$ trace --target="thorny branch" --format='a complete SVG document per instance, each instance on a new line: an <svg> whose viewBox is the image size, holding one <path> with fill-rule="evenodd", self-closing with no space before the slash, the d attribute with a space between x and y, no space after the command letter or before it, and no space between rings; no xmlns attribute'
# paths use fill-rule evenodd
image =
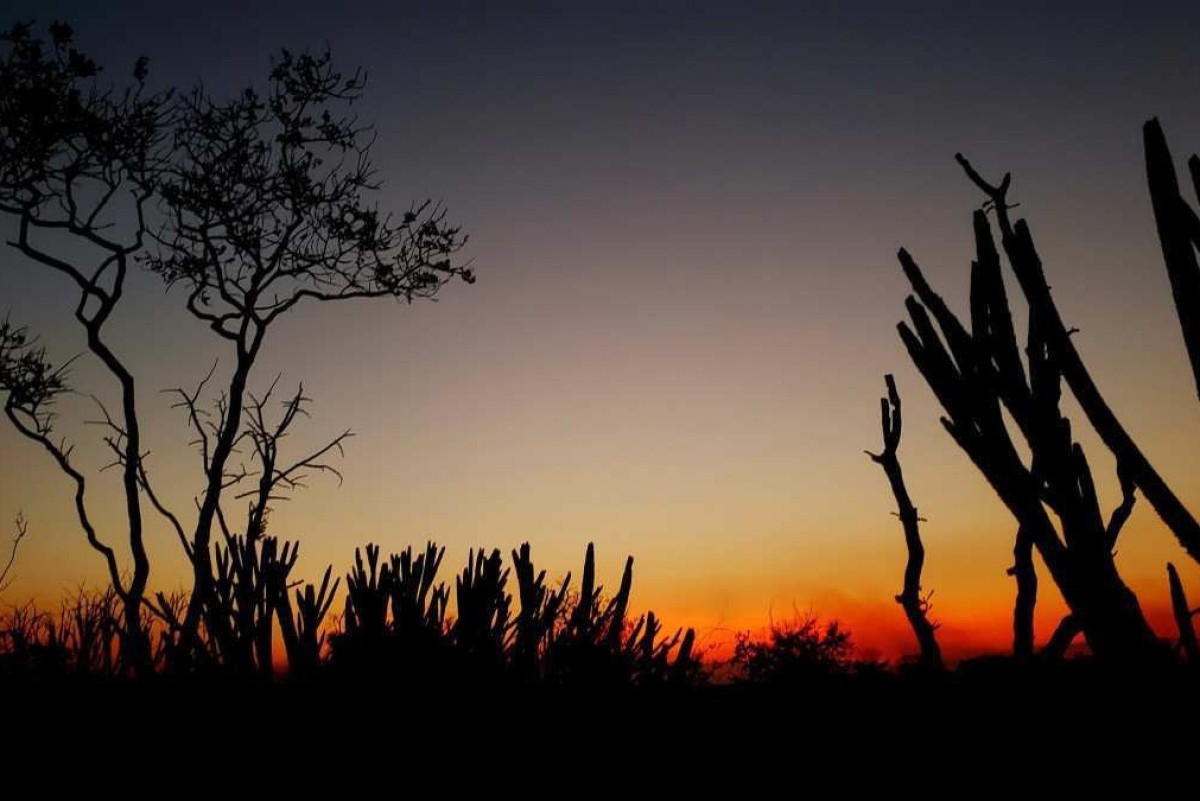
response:
<svg viewBox="0 0 1200 801"><path fill-rule="evenodd" d="M275 425L268 423L266 409L281 377L277 376L261 398L251 395L247 407L247 436L254 445L254 457L258 463L258 486L234 496L239 499L252 497L247 534L251 539L257 538L264 529L264 518L271 502L287 500L291 491L304 486L310 472L330 473L337 477L340 485L343 475L324 458L335 450L339 456L344 455L343 442L354 435L349 429L308 455L281 467L279 463L279 444L288 434L298 416L308 416L305 406L311 399L304 395L302 383L290 398L282 403L283 414Z"/></svg>
<svg viewBox="0 0 1200 801"><path fill-rule="evenodd" d="M9 575L16 558L21 543L28 534L28 522L19 512L14 522L16 531L12 541L10 553L7 561L4 567L0 572L0 592L6 589L11 583Z"/></svg>

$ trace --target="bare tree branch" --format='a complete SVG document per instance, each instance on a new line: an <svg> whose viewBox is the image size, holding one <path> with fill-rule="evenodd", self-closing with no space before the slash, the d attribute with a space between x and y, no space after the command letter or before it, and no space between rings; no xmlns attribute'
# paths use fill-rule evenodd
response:
<svg viewBox="0 0 1200 801"><path fill-rule="evenodd" d="M883 468L899 507L898 515L902 523L908 555L902 592L894 599L901 605L918 641L922 665L939 670L943 667L941 653L935 634L936 626L928 620L928 596L922 596L921 579L925 557L925 550L920 536L918 512L909 495L897 454L902 432L901 403L894 377L889 373L885 378L888 395L880 401L884 449L880 454L867 453L872 460Z"/></svg>
<svg viewBox="0 0 1200 801"><path fill-rule="evenodd" d="M16 533L13 538L10 553L7 561L4 567L0 572L0 592L3 592L11 583L10 572L15 560L21 543L28 534L28 524L22 514L18 513L15 522Z"/></svg>
<svg viewBox="0 0 1200 801"><path fill-rule="evenodd" d="M197 437L191 444L196 445L200 451L203 469L207 472L210 466L209 413L199 408L199 399L206 385L212 378L219 363L218 359L214 361L212 367L199 383L194 391L189 393L181 387L163 391L178 395L181 399L171 407L186 409L188 421ZM220 423L215 427L219 428Z"/></svg>
<svg viewBox="0 0 1200 801"><path fill-rule="evenodd" d="M257 488L237 494L236 498L255 498L250 507L247 536L253 539L261 535L265 527L264 520L272 502L287 500L292 490L302 487L310 471L334 474L341 484L342 474L324 458L334 451L344 456L343 443L354 434L347 430L311 453L283 466L279 465L279 446L299 416L308 417L306 406L310 399L305 395L302 384L288 400L282 402L283 412L278 422L272 425L267 421L266 408L280 379L278 375L261 398L251 395L247 407L247 436L253 443L259 481Z"/></svg>
<svg viewBox="0 0 1200 801"><path fill-rule="evenodd" d="M107 566L110 580L113 587L124 601L127 594L113 549L101 541L91 521L85 502L86 486L86 478L70 463L70 449L65 449L51 441L46 432L39 429L35 422L31 422L29 416L9 403L4 407L7 417L21 435L39 444L49 453L60 468L75 484L75 506L77 517L91 547L103 556Z"/></svg>

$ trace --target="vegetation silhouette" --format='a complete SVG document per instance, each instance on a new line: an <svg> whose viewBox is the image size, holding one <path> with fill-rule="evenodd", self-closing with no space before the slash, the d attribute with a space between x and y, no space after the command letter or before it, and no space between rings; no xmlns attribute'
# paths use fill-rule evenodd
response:
<svg viewBox="0 0 1200 801"><path fill-rule="evenodd" d="M1082 633L1092 653L1101 660L1152 665L1168 655L1148 624L1137 599L1119 575L1113 556L1117 540L1141 489L1190 556L1199 557L1196 522L1121 425L1090 376L1055 305L1027 223L1009 218L1010 174L997 185L987 182L960 153L955 157L973 183L986 193L988 201L973 217L977 253L971 269L970 326L965 326L929 284L906 249L897 254L914 293L906 301L910 321L899 324L899 334L913 361L945 410L943 425L986 478L1017 521L1014 568L1018 589L1014 613L1014 654L1025 659L1032 653L1032 614L1038 586L1030 551L1036 549L1071 611L1050 640L1049 655L1060 656L1076 633ZM1193 296L1200 281L1194 250L1200 241L1196 215L1179 194L1170 157L1156 120L1146 124L1147 171L1156 218L1185 339L1191 352L1198 309ZM1115 458L1123 499L1104 522L1089 464L1059 407L1064 381ZM995 213L1005 254L1028 306L1029 323L1022 362L988 213ZM1001 409L1007 411L1033 457L1027 466L1021 458ZM1190 614L1177 613L1181 643L1192 641ZM1182 590L1177 573L1170 568L1172 587ZM1059 519L1057 528L1047 510Z"/></svg>
<svg viewBox="0 0 1200 801"><path fill-rule="evenodd" d="M1197 387L1200 394L1200 265L1197 261L1196 248L1200 246L1200 218L1181 193L1165 135L1158 120L1154 118L1144 123L1143 132L1147 177L1157 229L1184 341ZM1194 154L1187 161L1194 193L1200 198L1200 157Z"/></svg>
<svg viewBox="0 0 1200 801"><path fill-rule="evenodd" d="M594 546L587 546L581 591L570 593L571 573L554 590L547 589L545 570L535 573L528 542L511 553L518 577L518 597L508 590L509 570L498 551L473 550L455 582L454 614L449 613L450 589L436 577L445 550L431 542L416 557L411 546L383 560L377 544L358 549L346 580L345 610L339 627L324 624L338 585L327 568L319 589L310 583L295 591L292 607L287 576L296 559L295 549L277 550L274 538L263 538L252 596L231 577L246 567L239 552L219 560L216 598L228 622L229 641L206 636L205 675L263 676L258 660L273 657L267 638L275 637L270 621L276 620L285 646L287 677L294 681L346 677L427 684L469 683L621 688L688 685L704 676L692 628L666 635L662 623L651 611L634 619L628 615L634 560L627 558L619 590L608 600L596 582ZM65 602L57 618L28 605L16 607L0 626L0 671L11 677L75 676L115 680L125 674L122 650L127 647L117 593L110 588L94 594L81 590ZM186 597L162 597L158 606L172 610L174 622L144 615L141 638L152 643L152 666L159 675L178 675L181 657L195 671L200 663L193 656L181 656L171 628L186 607Z"/></svg>
<svg viewBox="0 0 1200 801"><path fill-rule="evenodd" d="M881 424L885 448L878 454L867 452L868 456L883 468L899 508L897 516L902 523L908 555L902 591L895 599L901 606L916 637L920 651L920 664L928 669L941 670L943 666L941 651L936 638L936 626L928 618L930 594L922 594L921 579L926 552L919 533L920 518L908 492L897 454L902 432L901 401L894 377L889 374L884 377L889 395L881 400Z"/></svg>
<svg viewBox="0 0 1200 801"><path fill-rule="evenodd" d="M627 613L632 584L632 558L628 558L620 587L613 599L601 603L602 589L595 584L595 548L588 544L580 593L570 594L571 574L566 575L556 590L547 589L544 570L535 575L528 542L511 553L517 576L519 609L514 613L514 596L508 589L509 573L499 551L472 551L462 572L455 579L455 618L448 618L449 587L435 578L444 550L431 543L414 559L411 547L382 562L378 546L367 546L365 565L360 551L356 551L355 565L347 579L348 591L342 631L332 636L331 669L430 681L454 677L473 680L620 686L680 682L694 677L699 669L693 630L664 637L661 624L652 612L631 621Z"/></svg>
<svg viewBox="0 0 1200 801"><path fill-rule="evenodd" d="M851 636L836 620L822 624L814 615L798 616L794 620L783 623L771 623L766 638L758 638L747 632L740 633L737 637L731 663L745 681L760 685L791 685L824 681L834 677L849 675L861 664L855 660Z"/></svg>
<svg viewBox="0 0 1200 801"><path fill-rule="evenodd" d="M379 544L357 549L343 585L329 565L315 584L293 577L301 546L267 532L271 508L317 472L341 477L332 461L352 433L346 430L305 455L285 456L282 445L311 403L301 386L279 398L279 377L254 391L262 348L278 319L304 306L356 299L428 300L451 280L475 281L471 268L455 260L466 239L436 202L419 202L395 218L377 210L368 198L380 187L370 162L371 132L349 109L365 87L365 76L335 71L330 56L281 52L262 93L252 87L224 101L201 89L151 91L146 59L135 61L129 86L108 85L64 23L53 23L44 42L19 23L0 38L0 210L16 227L11 247L29 263L62 275L89 352L116 384L116 411L96 400L124 503L121 545L102 537L90 512L89 479L59 433L54 404L71 390L69 362L55 363L34 335L15 323L0 324L0 390L10 425L50 457L73 485L76 521L107 570L108 587L75 593L55 615L30 605L13 607L0 624L0 675L13 683L55 680L143 687L218 684L259 689L272 682L344 688L359 682L411 688L638 690L713 689L713 666L702 661L694 629L668 631L654 612L632 615L633 556L611 596L598 584L594 544L588 544L577 585L570 572L555 584L534 564L529 542L510 552L473 548L452 583L438 578L446 550L433 542L384 556ZM981 661L947 671L921 580L925 556L918 516L899 463L902 401L891 374L881 404L883 450L870 456L884 471L896 500L909 556L898 601L918 641L917 669L890 672L857 657L846 628L810 617L771 627L765 638L739 633L726 675L741 698L778 687L807 688L852 678L854 687L1020 687L1026 677L1048 675L1084 688L1115 665L1193 682L1200 655L1191 608L1177 569L1168 564L1168 586L1179 636L1174 648L1156 635L1113 560L1114 548L1141 490L1189 555L1200 560L1200 526L1129 436L1092 380L1055 305L1027 224L1009 217L1010 176L990 184L960 155L959 164L989 199L973 216L976 249L967 324L954 314L904 249L899 260L913 291L898 332L915 365L946 411L942 422L1016 519L1013 660ZM214 365L194 387L171 390L194 438L201 472L194 519L177 515L154 490L142 433L137 379L105 331L138 267L183 296L184 307L231 350L228 375ZM1153 119L1145 125L1147 172L1155 218L1186 347L1200 391L1200 218L1182 196L1162 130ZM1115 458L1123 499L1105 519L1088 462L1061 407L1064 384ZM175 594L153 589L145 536L148 515L158 515L174 534L191 567L191 587ZM1036 551L1070 610L1036 660L1033 623L1038 587ZM1029 327L1020 347L1004 282L1001 248L1028 307ZM1068 647L1081 633L1093 658L1065 665ZM21 520L0 584L6 580L26 529ZM1192 182L1200 193L1200 159L1189 160Z"/></svg>
<svg viewBox="0 0 1200 801"><path fill-rule="evenodd" d="M28 523L19 512L14 522L15 531L7 559L0 571L0 594L11 584L13 578L12 569L17 557L22 541L28 536Z"/></svg>
<svg viewBox="0 0 1200 801"><path fill-rule="evenodd" d="M24 328L6 323L0 331L0 383L6 416L18 432L45 450L75 486L75 513L91 547L102 557L124 617L122 659L127 672L150 672L154 660L143 622L147 611L167 627L174 666L217 661L269 673L275 598L265 584L286 582L297 548L265 537L269 509L316 471L336 474L328 459L352 433L347 430L316 451L292 460L279 447L309 402L301 386L285 400L278 420L269 413L279 378L257 395L250 385L268 334L279 319L303 304L381 298L411 301L434 296L449 279L475 280L472 270L451 260L466 240L439 205L425 200L393 218L369 202L381 186L370 161L372 133L349 109L365 88L365 75L334 70L330 56L282 52L273 62L265 94L251 86L229 100L216 99L204 89L151 91L145 57L132 64L132 83L123 87L103 81L99 66L76 46L71 26L58 22L48 25L48 42L35 37L29 24L18 23L0 38L0 211L13 220L18 234L8 243L29 263L66 277L75 319L86 335L87 348L117 384L120 404L113 413L97 398L112 464L122 475L128 561L96 528L88 498L88 477L72 457L74 448L57 434L54 404L70 389L66 364L55 364ZM216 364L194 389L174 390L195 439L202 474L193 521L169 509L150 481L135 375L107 339L106 324L123 301L137 265L183 295L185 308L230 348L232 371L218 378ZM150 568L144 537L147 514L159 514L174 532L192 567L192 585L181 614L148 592ZM224 505L235 500L248 505L243 527L230 519ZM326 604L316 592L302 614L312 618ZM249 467L230 459L243 446L252 454ZM204 392L217 381L225 384L214 400ZM69 243L77 256L61 255Z"/></svg>

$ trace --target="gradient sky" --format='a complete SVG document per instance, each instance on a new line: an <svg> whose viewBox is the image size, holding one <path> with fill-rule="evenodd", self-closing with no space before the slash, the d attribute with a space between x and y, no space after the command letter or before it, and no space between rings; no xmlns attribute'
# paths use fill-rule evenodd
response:
<svg viewBox="0 0 1200 801"><path fill-rule="evenodd" d="M1013 522L939 425L937 407L894 334L907 289L893 254L905 244L946 297L963 309L971 254L970 213L982 200L951 159L961 149L988 176L1010 170L1066 321L1109 401L1191 508L1200 510L1200 418L1144 188L1140 124L1159 115L1178 159L1200 148L1200 7L1195 4L991 4L731 3L560 4L408 3L83 3L12 0L6 17L71 20L82 46L119 75L144 52L158 86L203 82L218 94L261 79L274 48L332 48L338 63L370 73L362 117L376 122L383 205L404 209L413 198L441 197L468 232L479 283L449 286L438 302L407 307L384 302L299 309L272 334L256 383L302 381L317 403L297 448L352 427L342 486L322 478L273 515L274 532L303 540L302 573L348 563L355 545L373 539L391 550L432 536L450 547L449 566L478 543L507 549L526 539L553 574L578 566L586 541L597 542L601 567L614 582L626 552L637 556L634 605L699 629L708 642L800 609L843 618L865 646L889 655L909 646L903 616L891 598L900 588L905 549L884 475L861 451L879 446L878 401L885 371L897 374L907 417L901 455L929 548L925 578L950 651L1004 646L1008 638ZM181 417L157 389L195 382L222 349L150 276L138 275L111 336L141 378L141 403L160 492L187 511L200 473ZM42 453L0 426L0 519L23 510L33 530L4 601L57 594L103 573L70 516L69 487ZM63 281L0 254L0 302L63 357L82 350ZM1200 595L1200 575L1142 501L1119 544L1119 567L1157 621L1168 605L1164 561L1180 561L1185 581ZM156 586L183 586L185 562L165 527L152 532ZM85 403L63 404L63 433L79 440L82 464L103 464ZM1117 502L1111 459L1092 437L1082 436L1108 505ZM1045 638L1061 609L1048 579L1043 582L1039 637ZM75 371L77 386L111 396L112 386L85 360ZM96 503L110 528L120 524L112 494ZM96 490L115 490L118 477L107 474Z"/></svg>

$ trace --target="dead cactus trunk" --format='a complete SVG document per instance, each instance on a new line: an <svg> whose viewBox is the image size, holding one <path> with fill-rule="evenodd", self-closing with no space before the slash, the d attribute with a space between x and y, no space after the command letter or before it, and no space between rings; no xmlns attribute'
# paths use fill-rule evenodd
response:
<svg viewBox="0 0 1200 801"><path fill-rule="evenodd" d="M921 577L926 556L919 529L920 518L908 492L897 455L902 429L901 402L893 376L889 374L884 377L889 395L880 401L884 450L878 454L867 452L871 459L883 468L898 505L898 515L903 527L908 556L902 592L894 598L900 604L917 639L920 651L920 664L926 667L940 670L943 666L940 648L935 637L936 626L929 621L927 613L930 606L921 591Z"/></svg>

